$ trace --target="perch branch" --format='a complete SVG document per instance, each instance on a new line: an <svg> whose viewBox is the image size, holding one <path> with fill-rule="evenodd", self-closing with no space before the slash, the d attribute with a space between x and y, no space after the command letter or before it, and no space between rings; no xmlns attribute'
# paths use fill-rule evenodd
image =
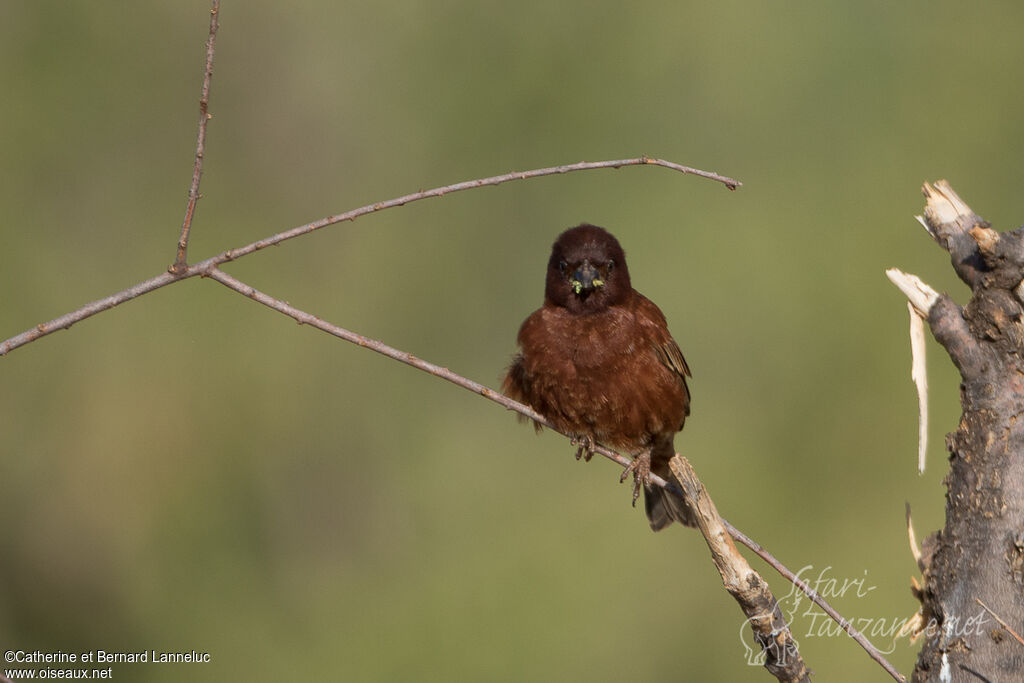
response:
<svg viewBox="0 0 1024 683"><path fill-rule="evenodd" d="M214 266L204 275L253 300L296 320L300 324L309 325L334 336L429 373L486 398L508 409L516 412L552 430L567 436L533 409L483 385L437 365L373 339L334 325L262 292L228 274ZM837 623L877 662L898 681L905 680L874 646L824 599L758 543L721 517L724 527L732 537L750 549L795 586ZM596 443L594 451L624 467L628 467L632 460ZM679 487L652 473L650 478L651 484L671 491L679 497L684 495Z"/></svg>
<svg viewBox="0 0 1024 683"><path fill-rule="evenodd" d="M462 182L413 193L368 205L302 225L241 247L230 249L217 255L174 272L168 271L110 296L90 302L62 316L40 324L0 343L0 356L49 334L67 328L84 319L176 281L206 274L215 267L285 241L343 221L352 221L362 216L417 201L484 186L493 186L512 181L585 170L643 165L654 165L718 181L733 189L741 185L739 181L720 175L680 165L673 162L643 156L630 159L579 163L512 173Z"/></svg>
<svg viewBox="0 0 1024 683"><path fill-rule="evenodd" d="M200 100L200 115L192 180L188 196L188 200L177 248L176 258L169 270L173 273L179 273L187 267L187 250L191 227L197 203L200 197L199 188L205 154L205 144L208 121L211 117L208 111L210 87L212 76L216 34L218 28L219 0L212 0L209 37L206 44L206 62Z"/></svg>
<svg viewBox="0 0 1024 683"><path fill-rule="evenodd" d="M764 667L781 682L810 682L810 675L775 597L764 580L738 551L704 486L687 460L678 454L669 463L676 480L694 513L695 520L711 552L712 559L721 576L725 588L740 606L765 656Z"/></svg>

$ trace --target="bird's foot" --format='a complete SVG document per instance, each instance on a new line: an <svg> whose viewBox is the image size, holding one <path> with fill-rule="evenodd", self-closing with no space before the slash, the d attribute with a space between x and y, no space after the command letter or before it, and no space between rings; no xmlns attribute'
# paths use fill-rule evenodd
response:
<svg viewBox="0 0 1024 683"><path fill-rule="evenodd" d="M580 460L581 456L588 463L594 455L595 442L589 434L571 439L571 444L578 446L575 456L576 460Z"/></svg>
<svg viewBox="0 0 1024 683"><path fill-rule="evenodd" d="M650 450L645 450L635 456L630 464L624 470L620 478L620 483L625 481L632 472L634 484L633 489L632 503L634 507L639 496L641 488L650 488L651 462Z"/></svg>

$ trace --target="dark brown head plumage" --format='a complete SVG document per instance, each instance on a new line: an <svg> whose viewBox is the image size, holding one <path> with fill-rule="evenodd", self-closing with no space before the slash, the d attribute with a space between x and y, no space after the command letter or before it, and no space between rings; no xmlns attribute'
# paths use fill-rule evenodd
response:
<svg viewBox="0 0 1024 683"><path fill-rule="evenodd" d="M581 224L562 233L554 243L548 265L545 293L545 303L565 308L574 313L583 314L599 312L610 306L625 304L632 294L632 287L624 252L616 238L602 228L588 224Z"/></svg>
<svg viewBox="0 0 1024 683"><path fill-rule="evenodd" d="M583 223L562 233L553 245L547 268L544 305L525 320L517 337L521 350L508 370L502 387L507 395L529 405L584 445L579 454L591 455L588 444L600 443L633 455L634 500L652 472L666 478L670 476L668 462L674 454L674 433L681 429L689 413L688 366L667 327L663 313L651 301L633 289L623 249L616 238L603 228ZM645 504L652 528L659 530L674 520L693 525L685 503L660 489L646 491Z"/></svg>

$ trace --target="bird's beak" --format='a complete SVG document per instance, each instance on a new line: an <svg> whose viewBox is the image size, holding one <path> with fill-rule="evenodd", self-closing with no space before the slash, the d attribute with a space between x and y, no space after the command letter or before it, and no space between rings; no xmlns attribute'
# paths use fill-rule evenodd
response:
<svg viewBox="0 0 1024 683"><path fill-rule="evenodd" d="M601 279L599 271L595 267L585 260L581 266L574 272L570 284L572 285L574 292L578 295L585 291L593 290L600 287L604 286L605 282Z"/></svg>

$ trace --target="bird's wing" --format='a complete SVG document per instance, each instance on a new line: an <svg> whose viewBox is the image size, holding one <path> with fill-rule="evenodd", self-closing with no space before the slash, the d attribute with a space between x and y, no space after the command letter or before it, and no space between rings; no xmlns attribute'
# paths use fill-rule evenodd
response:
<svg viewBox="0 0 1024 683"><path fill-rule="evenodd" d="M651 342L661 362L683 378L690 377L691 372L681 351L668 330L666 319L658 307L643 295L636 293L637 303L635 311L636 317L646 336Z"/></svg>
<svg viewBox="0 0 1024 683"><path fill-rule="evenodd" d="M685 379L691 376L691 372L681 351L669 332L664 315L656 305L638 292L634 292L637 302L635 309L636 318L646 337L651 343L657 356L661 362L678 376L684 392L684 415L688 416L690 412L690 393Z"/></svg>

